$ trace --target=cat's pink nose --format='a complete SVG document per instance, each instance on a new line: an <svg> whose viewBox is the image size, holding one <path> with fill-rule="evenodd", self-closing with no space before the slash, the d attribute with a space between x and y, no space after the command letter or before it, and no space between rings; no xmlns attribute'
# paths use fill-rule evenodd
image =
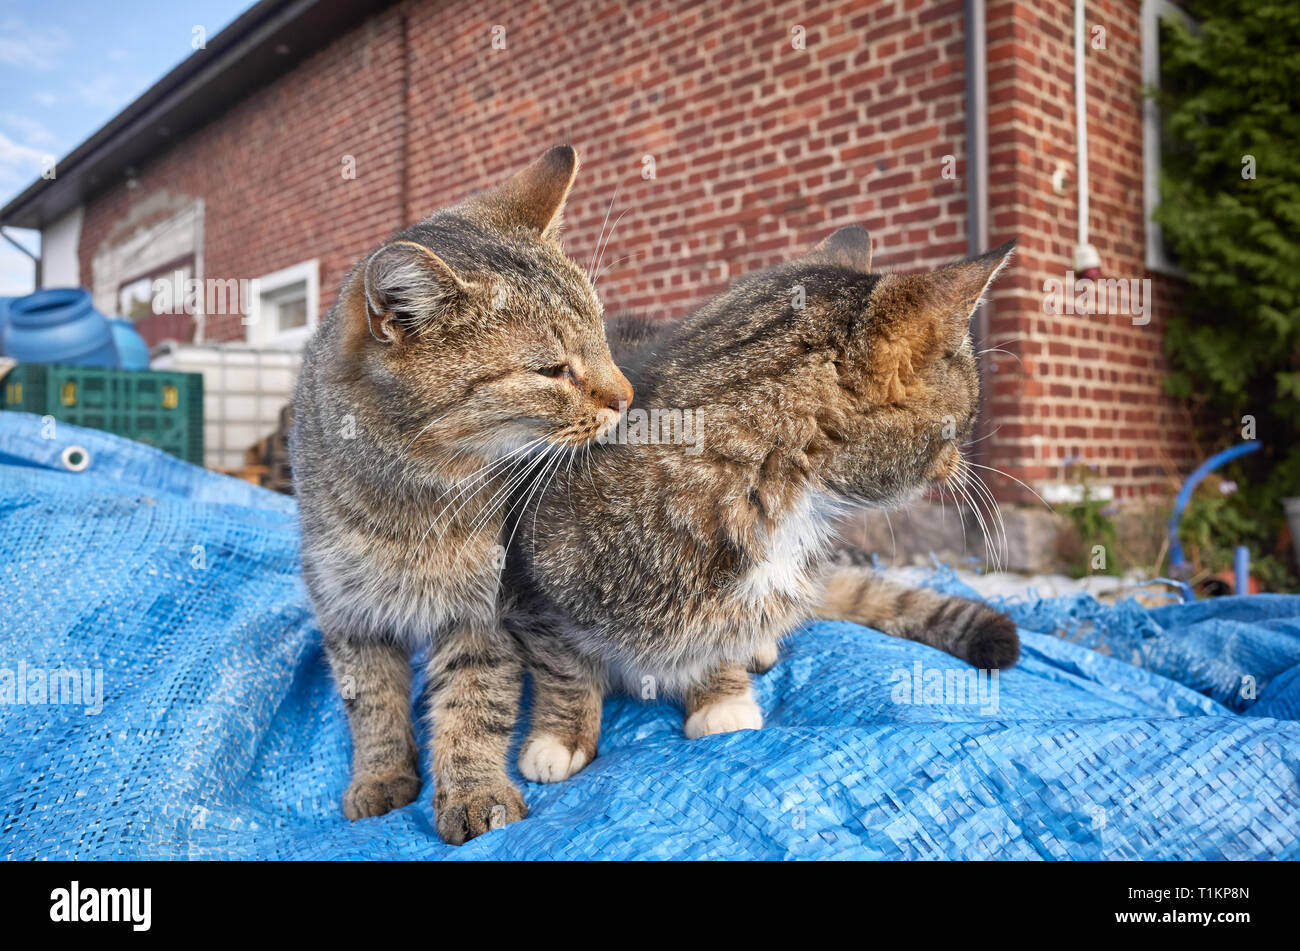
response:
<svg viewBox="0 0 1300 951"><path fill-rule="evenodd" d="M605 406L617 412L631 405L634 394L631 384L623 377L620 384L616 386L609 396Z"/></svg>

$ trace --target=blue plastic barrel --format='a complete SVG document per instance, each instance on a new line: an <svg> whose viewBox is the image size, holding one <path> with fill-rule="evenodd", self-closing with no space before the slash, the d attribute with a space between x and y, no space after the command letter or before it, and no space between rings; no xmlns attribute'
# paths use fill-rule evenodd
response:
<svg viewBox="0 0 1300 951"><path fill-rule="evenodd" d="M116 368L119 364L111 326L108 319L94 309L90 293L80 288L56 288L41 290L10 302L3 346L6 355L21 362L49 363Z"/></svg>
<svg viewBox="0 0 1300 951"><path fill-rule="evenodd" d="M148 345L130 320L120 317L113 317L109 319L120 366L125 369L141 370L150 368L150 354Z"/></svg>

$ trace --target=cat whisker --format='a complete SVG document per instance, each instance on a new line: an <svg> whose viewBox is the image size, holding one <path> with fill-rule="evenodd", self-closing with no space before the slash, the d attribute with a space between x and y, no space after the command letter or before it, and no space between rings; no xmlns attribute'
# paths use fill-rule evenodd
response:
<svg viewBox="0 0 1300 951"><path fill-rule="evenodd" d="M522 505L519 518L515 523L503 547L508 551L518 530L519 524L526 512L528 503L539 486L546 472L550 471L553 460L562 459L563 449L553 442L540 457L544 462L529 471L533 478L525 494L521 491L513 491L503 517L503 522L508 522L513 512L522 499ZM522 481L516 485L522 485Z"/></svg>
<svg viewBox="0 0 1300 951"><path fill-rule="evenodd" d="M991 353L1001 353L1014 359L1017 363L1023 367L1023 362L1019 355L1010 352L1001 348L994 347L978 351L976 357Z"/></svg>
<svg viewBox="0 0 1300 951"><path fill-rule="evenodd" d="M990 438L998 433L1002 427L1000 424L997 428L981 437L968 441L962 444L962 448L978 444L978 443Z"/></svg>
<svg viewBox="0 0 1300 951"><path fill-rule="evenodd" d="M986 568L996 569L996 551L990 541L988 527L981 509L975 502L969 490L959 482L950 482L954 489L962 494L975 517L980 528L985 544L985 556Z"/></svg>
<svg viewBox="0 0 1300 951"><path fill-rule="evenodd" d="M605 217L592 252L591 258L586 272L589 280L594 286L595 268L596 257L601 247L601 245L613 206L616 200L621 185L616 185L614 193L610 200Z"/></svg>
<svg viewBox="0 0 1300 951"><path fill-rule="evenodd" d="M612 272L612 270L629 261L640 257L644 254L644 250L637 250L613 262L609 265L604 267L596 276L594 283L608 273Z"/></svg>
<svg viewBox="0 0 1300 951"><path fill-rule="evenodd" d="M502 507L509 503L512 510L515 498L515 490L531 475L539 469L551 450L549 448L535 457L529 458L523 465L523 469L515 474L493 495L474 519L465 535L465 541L457 551L453 559L453 563L458 562L468 545L483 528L487 526Z"/></svg>
<svg viewBox="0 0 1300 951"><path fill-rule="evenodd" d="M566 458L571 462L575 454L571 452L558 454L556 460L538 494L533 514L532 545L532 551L536 551L537 516L544 498L556 476L564 465ZM527 515L528 501L526 500L521 513L521 519ZM514 537L513 531L510 539Z"/></svg>
<svg viewBox="0 0 1300 951"><path fill-rule="evenodd" d="M604 254L618 224L632 209L627 209L616 218L613 224L610 228L603 245L600 250L600 254L596 262L596 275L599 276ZM595 284L595 279L593 279L593 287Z"/></svg>
<svg viewBox="0 0 1300 951"><path fill-rule="evenodd" d="M437 422L439 417L435 416L426 423L415 436L403 449L401 454L404 458L416 441L432 426Z"/></svg>
<svg viewBox="0 0 1300 951"><path fill-rule="evenodd" d="M891 567L897 560L897 550L896 539L892 525L892 521L888 508L881 510L885 516L891 537Z"/></svg>
<svg viewBox="0 0 1300 951"><path fill-rule="evenodd" d="M992 494L991 489L971 469L963 469L963 481L971 490L972 495L983 500L988 509L990 521L996 516L997 522L993 523L1000 533L1001 559L1004 566L1009 560L1009 543L1001 510ZM996 542L1000 540L996 537L990 541Z"/></svg>
<svg viewBox="0 0 1300 951"><path fill-rule="evenodd" d="M498 470L510 467L503 465L513 458L526 453L544 441L546 437L542 436L535 439L491 461L450 486L434 498L441 498L453 491L456 493L448 504L448 508L469 489L472 484L489 480L494 470ZM435 521L448 509L444 508L435 519Z"/></svg>
<svg viewBox="0 0 1300 951"><path fill-rule="evenodd" d="M976 473L972 472L971 476L982 488L998 519L1003 540L1003 556L1004 564L1009 563L1010 559L1009 539L1007 534L1005 520L1001 507L987 483Z"/></svg>
<svg viewBox="0 0 1300 951"><path fill-rule="evenodd" d="M1019 484L1030 492L1050 511L1055 512L1051 505L1036 491L1031 487L1019 479L1000 469L993 467L972 462L967 463L978 468L993 472Z"/></svg>
<svg viewBox="0 0 1300 951"><path fill-rule="evenodd" d="M460 487L448 503L438 512L413 550L412 555L418 553L428 535L453 505L460 499L460 503L448 518L438 537L440 539L447 529L472 498L484 488L493 484L495 478L508 476L516 466L528 460L527 452L546 440L548 436L544 435L527 443L486 465L449 488L448 492ZM469 483L479 483L470 490Z"/></svg>
<svg viewBox="0 0 1300 951"><path fill-rule="evenodd" d="M959 503L955 492L945 485L941 484L941 489L947 489L951 492L954 502L954 506L962 532L963 542L963 554L968 553L968 542L964 518L961 512Z"/></svg>

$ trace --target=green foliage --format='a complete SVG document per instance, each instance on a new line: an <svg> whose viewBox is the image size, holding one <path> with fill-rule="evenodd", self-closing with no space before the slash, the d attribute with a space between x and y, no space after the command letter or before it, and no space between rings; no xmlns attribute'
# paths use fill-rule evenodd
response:
<svg viewBox="0 0 1300 951"><path fill-rule="evenodd" d="M1179 529L1185 557L1193 569L1193 580L1233 569L1235 545L1246 544L1252 549L1251 574L1270 590L1282 590L1288 586L1286 561L1267 553L1261 554L1259 546L1249 544L1269 531L1268 521L1237 500L1237 495L1225 495L1217 491L1197 489L1185 512Z"/></svg>
<svg viewBox="0 0 1300 951"><path fill-rule="evenodd" d="M1276 588L1297 585L1284 555L1273 568L1258 556L1274 551L1283 520L1281 497L1300 494L1300 166L1300 3L1259 0L1195 0L1185 5L1197 24L1190 29L1173 17L1164 21L1161 40L1162 92L1157 94L1164 126L1162 201L1155 216L1190 285L1166 331L1165 344L1171 367L1166 389L1192 406L1206 442L1218 449L1243 439L1243 417L1252 417L1265 450L1243 458L1231 471L1242 490L1189 513L1189 530L1205 531L1206 552L1218 559L1225 550L1230 567L1232 543L1247 543Z"/></svg>
<svg viewBox="0 0 1300 951"><path fill-rule="evenodd" d="M1081 544L1080 550L1071 566L1071 574L1077 578L1096 573L1118 575L1123 574L1117 550L1117 529L1112 517L1114 506L1112 501L1096 498L1092 485L1092 471L1085 465L1078 465L1073 469L1082 490L1081 501L1060 509L1077 530ZM1103 545L1105 561L1101 568L1094 566L1093 547Z"/></svg>

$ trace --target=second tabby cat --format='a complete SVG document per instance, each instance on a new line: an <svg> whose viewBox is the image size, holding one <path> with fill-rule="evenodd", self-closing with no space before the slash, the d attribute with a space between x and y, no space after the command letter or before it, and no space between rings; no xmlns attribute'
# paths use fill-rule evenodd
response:
<svg viewBox="0 0 1300 951"><path fill-rule="evenodd" d="M888 507L965 473L961 445L971 429L978 405L978 375L967 323L982 294L1009 257L1011 246L921 275L871 273L870 238L862 228L839 230L805 257L744 279L656 340L642 341L624 368L637 386L638 406L699 412L703 447L653 443L596 446L576 476L558 480L527 513L506 577L514 601L506 623L526 653L534 682L532 725L518 762L525 778L548 783L569 777L595 757L603 694L617 684L682 697L688 737L762 726L746 669L774 663L778 641L811 615L849 619L937 647L984 669L1010 666L1019 656L1019 640L1012 620L981 603L896 585L860 567L832 563L830 515L843 502Z"/></svg>

